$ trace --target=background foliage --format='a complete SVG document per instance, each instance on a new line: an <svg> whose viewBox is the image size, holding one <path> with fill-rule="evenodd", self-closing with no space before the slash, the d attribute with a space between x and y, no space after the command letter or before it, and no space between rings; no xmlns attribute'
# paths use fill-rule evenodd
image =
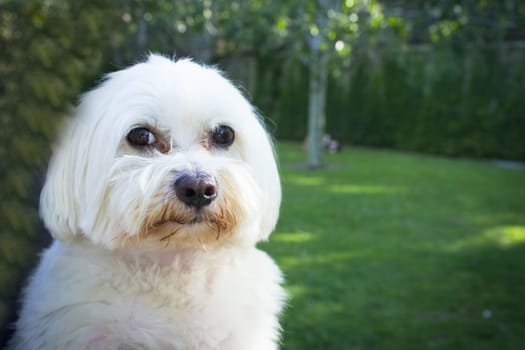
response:
<svg viewBox="0 0 525 350"><path fill-rule="evenodd" d="M38 194L47 160L59 125L74 105L80 93L94 85L101 74L137 61L149 50L180 56L191 55L201 61L218 64L243 85L263 114L271 118L270 128L279 139L304 140L306 130L309 41L315 35L322 35L322 47L329 55L327 126L330 133L346 144L390 147L458 156L495 157L525 160L525 93L524 40L525 4L518 0L375 1L369 0L321 1L263 1L118 0L114 1L0 0L0 325L13 318L14 302L23 278L36 259L35 250L47 241L38 222L36 211ZM320 30L315 20L320 15L328 17L326 30ZM1 338L8 333L3 326Z"/></svg>
<svg viewBox="0 0 525 350"><path fill-rule="evenodd" d="M525 148L522 141L525 134L525 78L523 29L524 7L517 2L495 3L468 1L459 2L445 1L441 2L419 2L425 6L415 8L407 4L396 10L385 7L383 22L372 32L359 33L359 37L348 43L332 55L328 87L327 116L327 131L344 143L394 148L457 156L525 159ZM280 60L262 64L260 75L271 78L258 80L256 99L265 112L277 121L277 136L282 139L303 140L305 133L304 117L309 96L304 88L308 83L308 71L298 56L290 56ZM279 87L272 99L266 98L275 86Z"/></svg>

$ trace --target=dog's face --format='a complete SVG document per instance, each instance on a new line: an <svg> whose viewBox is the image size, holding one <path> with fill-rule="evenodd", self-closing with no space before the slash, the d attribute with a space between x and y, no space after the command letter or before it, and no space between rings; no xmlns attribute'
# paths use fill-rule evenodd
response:
<svg viewBox="0 0 525 350"><path fill-rule="evenodd" d="M227 240L249 245L268 237L276 223L280 201L280 184L271 144L252 107L233 85L212 68L203 67L188 60L173 61L153 54L147 61L109 75L107 80L83 98L75 118L50 163L47 180L41 195L41 214L47 227L56 238L64 240L83 235L95 243L111 248L145 244L164 246L205 244Z"/></svg>

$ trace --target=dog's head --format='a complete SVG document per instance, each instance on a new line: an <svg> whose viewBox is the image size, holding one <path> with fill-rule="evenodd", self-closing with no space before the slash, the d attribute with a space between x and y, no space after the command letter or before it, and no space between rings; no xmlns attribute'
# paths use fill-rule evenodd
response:
<svg viewBox="0 0 525 350"><path fill-rule="evenodd" d="M41 216L54 237L64 240L83 235L95 243L111 248L144 242L157 242L164 245L189 244L202 244L227 240L251 244L268 237L276 224L281 196L279 179L271 143L253 108L235 87L215 69L201 66L186 59L175 61L152 54L147 61L109 75L101 85L84 96L77 110L77 116L72 122L50 163L47 179L41 195Z"/></svg>

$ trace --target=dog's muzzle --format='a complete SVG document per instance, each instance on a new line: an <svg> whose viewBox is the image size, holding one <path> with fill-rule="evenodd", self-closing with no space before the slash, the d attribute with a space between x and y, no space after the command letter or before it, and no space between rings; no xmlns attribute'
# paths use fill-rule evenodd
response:
<svg viewBox="0 0 525 350"><path fill-rule="evenodd" d="M200 209L208 205L217 197L218 191L217 183L215 178L205 173L197 172L199 173L183 173L179 175L175 182L175 192L178 199L187 205L196 209Z"/></svg>

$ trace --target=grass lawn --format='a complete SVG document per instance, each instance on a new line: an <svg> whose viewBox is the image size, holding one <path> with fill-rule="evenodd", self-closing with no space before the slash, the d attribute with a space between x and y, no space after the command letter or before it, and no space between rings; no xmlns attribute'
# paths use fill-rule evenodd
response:
<svg viewBox="0 0 525 350"><path fill-rule="evenodd" d="M455 349L525 349L525 170L501 169L490 163L450 159L388 151L348 148L341 153L327 157L328 168L321 170L302 170L293 165L307 160L299 145L284 143L278 146L283 184L283 200L279 224L269 242L259 245L276 259L286 275L286 287L291 297L290 304L283 318L283 349Z"/></svg>

